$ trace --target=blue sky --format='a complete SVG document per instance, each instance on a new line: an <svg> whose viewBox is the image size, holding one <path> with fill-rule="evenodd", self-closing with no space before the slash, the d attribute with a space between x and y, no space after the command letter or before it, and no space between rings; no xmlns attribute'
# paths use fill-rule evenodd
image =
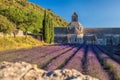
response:
<svg viewBox="0 0 120 80"><path fill-rule="evenodd" d="M120 27L120 0L29 0L29 1L37 4L45 8L47 8L51 9L57 14L65 19L70 22L71 20L71 16L73 12L77 12L77 13L79 16L79 22L85 27Z"/></svg>

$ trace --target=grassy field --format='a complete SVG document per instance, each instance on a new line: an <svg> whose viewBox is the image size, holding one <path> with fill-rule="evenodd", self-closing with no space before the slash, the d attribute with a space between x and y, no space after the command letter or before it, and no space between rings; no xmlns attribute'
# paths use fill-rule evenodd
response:
<svg viewBox="0 0 120 80"><path fill-rule="evenodd" d="M17 38L11 37L0 37L0 51L9 50L17 49L26 48L30 48L36 46L40 46L45 45L45 43L38 40L29 36L28 36L26 40L25 37L15 37Z"/></svg>

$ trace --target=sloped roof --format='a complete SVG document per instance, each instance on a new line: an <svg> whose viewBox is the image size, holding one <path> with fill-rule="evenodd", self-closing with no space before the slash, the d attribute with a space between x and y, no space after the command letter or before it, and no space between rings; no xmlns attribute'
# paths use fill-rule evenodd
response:
<svg viewBox="0 0 120 80"><path fill-rule="evenodd" d="M98 38L102 38L104 35L105 34L120 34L120 28L85 28L83 29L84 31L83 30L84 34L95 34ZM55 33L56 34L67 34L67 27L55 27L55 31L54 29Z"/></svg>
<svg viewBox="0 0 120 80"><path fill-rule="evenodd" d="M84 33L98 33L111 34L120 34L120 28L84 28Z"/></svg>
<svg viewBox="0 0 120 80"><path fill-rule="evenodd" d="M67 28L65 27L55 27L54 30L54 34L67 34Z"/></svg>
<svg viewBox="0 0 120 80"><path fill-rule="evenodd" d="M94 34L98 37L96 38L103 38L104 36L104 34L120 34L120 28L84 28L84 34Z"/></svg>

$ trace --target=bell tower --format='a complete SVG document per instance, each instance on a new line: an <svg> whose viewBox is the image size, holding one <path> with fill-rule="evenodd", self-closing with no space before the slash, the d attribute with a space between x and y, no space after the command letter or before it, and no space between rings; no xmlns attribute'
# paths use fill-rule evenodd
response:
<svg viewBox="0 0 120 80"><path fill-rule="evenodd" d="M83 32L83 28L82 23L81 25L78 21L78 16L76 12L74 12L71 17L72 19L70 20L72 20L67 27L67 32L68 30L67 37L68 43L83 43L83 36L84 36Z"/></svg>
<svg viewBox="0 0 120 80"><path fill-rule="evenodd" d="M78 16L76 12L74 12L72 16L72 22L78 22Z"/></svg>

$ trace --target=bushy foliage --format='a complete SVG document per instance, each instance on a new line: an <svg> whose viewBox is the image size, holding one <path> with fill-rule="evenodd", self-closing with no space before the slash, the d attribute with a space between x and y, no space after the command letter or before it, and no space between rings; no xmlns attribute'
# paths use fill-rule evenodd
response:
<svg viewBox="0 0 120 80"><path fill-rule="evenodd" d="M17 25L18 25L23 22L27 20L27 16L25 15L25 11L23 11L23 10L13 6L10 6L9 8L1 10L0 13L1 14L4 16L6 16L9 20L13 22Z"/></svg>
<svg viewBox="0 0 120 80"><path fill-rule="evenodd" d="M38 34L41 32L42 32L42 26L43 28L42 24L44 16L44 11L45 9L39 6L29 2L26 0L1 0L0 3L0 15L1 15L7 18L8 19L4 19L11 22L13 23L11 24L15 24L16 28L19 29L24 30L22 31L26 32L30 31L31 33ZM47 14L49 14L49 15L52 19L54 26L67 26L67 21L66 21L60 17L55 14L55 13L50 10L47 10Z"/></svg>
<svg viewBox="0 0 120 80"><path fill-rule="evenodd" d="M12 22L11 22L5 17L1 15L0 16L0 32L3 32L5 34L9 34L14 30L15 26Z"/></svg>

